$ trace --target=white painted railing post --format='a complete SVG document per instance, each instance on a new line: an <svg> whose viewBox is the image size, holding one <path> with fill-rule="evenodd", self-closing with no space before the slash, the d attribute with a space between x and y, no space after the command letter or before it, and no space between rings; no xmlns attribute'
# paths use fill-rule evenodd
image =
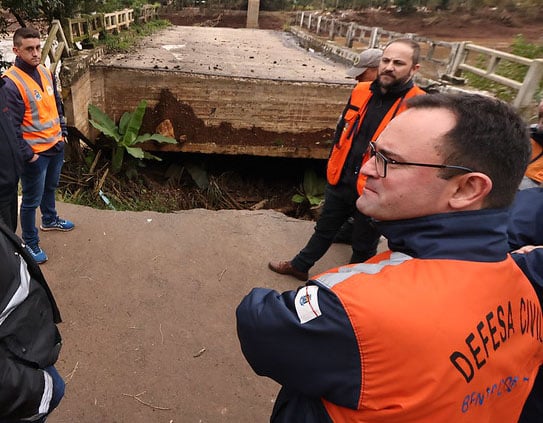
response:
<svg viewBox="0 0 543 423"><path fill-rule="evenodd" d="M539 86L539 82L543 76L543 59L534 59L528 70L524 80L521 88L520 88L514 101L513 106L518 108L528 106L531 102Z"/></svg>

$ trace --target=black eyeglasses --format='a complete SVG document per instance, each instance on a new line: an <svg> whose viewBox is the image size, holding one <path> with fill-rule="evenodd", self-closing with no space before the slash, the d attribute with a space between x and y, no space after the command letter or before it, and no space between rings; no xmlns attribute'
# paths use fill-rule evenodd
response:
<svg viewBox="0 0 543 423"><path fill-rule="evenodd" d="M432 164L409 162L400 162L389 158L384 155L376 149L376 142L369 142L370 153L370 157L375 157L375 165L377 173L381 178L385 178L387 173L387 167L389 164L427 167L449 169L454 169L466 172L473 172L475 171L467 167L452 165L436 164Z"/></svg>

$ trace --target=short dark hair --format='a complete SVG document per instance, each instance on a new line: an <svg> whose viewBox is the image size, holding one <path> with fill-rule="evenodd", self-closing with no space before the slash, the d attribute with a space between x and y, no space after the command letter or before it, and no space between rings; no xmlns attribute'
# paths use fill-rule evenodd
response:
<svg viewBox="0 0 543 423"><path fill-rule="evenodd" d="M440 149L445 158L444 164L448 164L464 166L485 174L492 180L493 186L484 203L484 208L500 208L507 207L512 203L531 156L531 144L526 124L513 107L504 102L484 95L463 93L455 94L438 93L429 95L413 97L407 101L408 107L418 109L431 108L447 109L456 116L456 124L444 137ZM446 180L458 173L444 169L440 176Z"/></svg>
<svg viewBox="0 0 543 423"><path fill-rule="evenodd" d="M33 28L29 27L23 27L16 30L13 36L13 45L17 47L21 46L22 44L22 39L36 38L40 39L40 35L39 31Z"/></svg>
<svg viewBox="0 0 543 423"><path fill-rule="evenodd" d="M394 39L390 41L386 44L385 49L392 44L397 43L402 43L410 47L413 51L412 59L413 65L415 65L419 63L420 57L420 51L421 49L419 43L418 43L412 39L408 38L397 38L399 39Z"/></svg>

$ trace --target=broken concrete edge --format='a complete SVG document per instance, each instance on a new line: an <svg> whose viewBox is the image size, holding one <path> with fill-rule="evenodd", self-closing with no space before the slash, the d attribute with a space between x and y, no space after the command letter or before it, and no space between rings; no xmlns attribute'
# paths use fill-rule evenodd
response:
<svg viewBox="0 0 543 423"><path fill-rule="evenodd" d="M321 159L324 160L328 159L330 151L330 146L326 145L311 147L270 146L237 145L233 144L225 145L221 145L214 143L193 143L187 142L175 144L160 144L148 142L140 145L145 151L166 152L174 152L195 153L212 154L235 155L247 155L265 157L275 157Z"/></svg>

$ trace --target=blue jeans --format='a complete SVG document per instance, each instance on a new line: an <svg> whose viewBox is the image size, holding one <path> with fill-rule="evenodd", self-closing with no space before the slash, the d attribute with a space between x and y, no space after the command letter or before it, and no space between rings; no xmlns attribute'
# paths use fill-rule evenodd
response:
<svg viewBox="0 0 543 423"><path fill-rule="evenodd" d="M21 176L22 194L22 202L20 212L20 216L22 232L22 237L26 244L33 245L39 243L38 231L36 227L36 210L39 205L42 216L42 223L52 223L57 217L57 213L55 207L55 195L59 180L64 160L64 152L62 151L57 154L52 156L48 156L40 155L37 161L30 163L26 162Z"/></svg>
<svg viewBox="0 0 543 423"><path fill-rule="evenodd" d="M53 390L52 397L50 401L49 409L48 414L52 412L59 404L64 395L65 391L65 383L64 381L54 366L48 366L43 370L51 376L53 384ZM0 423L21 423L28 422L28 420L23 421L21 420L4 420L0 419ZM43 423L47 420L47 415L35 420L31 423Z"/></svg>

